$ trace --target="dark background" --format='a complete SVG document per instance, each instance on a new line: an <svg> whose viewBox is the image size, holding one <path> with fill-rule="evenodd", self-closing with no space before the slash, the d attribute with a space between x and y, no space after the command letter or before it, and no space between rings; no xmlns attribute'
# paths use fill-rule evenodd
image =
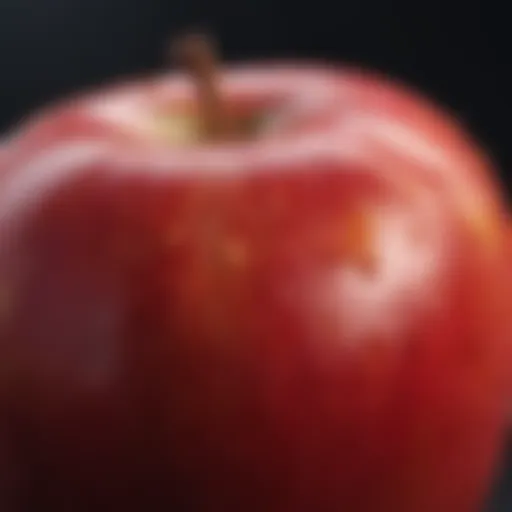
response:
<svg viewBox="0 0 512 512"><path fill-rule="evenodd" d="M285 57L317 58L363 64L396 76L420 88L456 113L488 148L499 165L502 180L511 190L512 147L509 143L511 104L507 94L510 90L509 68L512 40L506 1L498 0L476 0L472 3L460 0L303 0L180 0L0 0L0 133L35 108L65 94L118 77L157 69L163 65L165 43L168 38L190 26L207 28L219 36L226 59ZM492 511L512 511L512 468L509 487L505 476L496 493L498 497Z"/></svg>

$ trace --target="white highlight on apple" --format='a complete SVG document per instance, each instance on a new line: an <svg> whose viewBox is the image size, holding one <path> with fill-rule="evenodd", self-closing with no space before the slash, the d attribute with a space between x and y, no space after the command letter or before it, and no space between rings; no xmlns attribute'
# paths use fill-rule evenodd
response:
<svg viewBox="0 0 512 512"><path fill-rule="evenodd" d="M371 213L375 221L374 252L377 256L374 269L370 271L342 263L338 268L330 270L316 288L316 293L322 297L320 317L324 318L330 330L326 335L334 340L342 340L355 350L366 342L382 341L386 343L406 341L406 336L416 314L426 313L426 308L439 308L439 297L443 296L439 276L442 275L444 235L441 224L434 219L436 209L431 209L426 217L416 215L416 211L407 212L402 209L383 207ZM421 236L417 235L418 222L422 222ZM414 310L414 314L408 314L408 310ZM425 309L418 309L419 305Z"/></svg>
<svg viewBox="0 0 512 512"><path fill-rule="evenodd" d="M66 144L51 147L40 154L36 152L29 161L23 160L11 171L12 177L0 192L0 224L3 230L8 225L10 218L16 218L19 213L19 209L34 205L36 201L44 201L45 194L50 191L52 187L61 184L66 177L76 177L78 169L99 160L106 155L109 145L100 143L92 140L70 142Z"/></svg>

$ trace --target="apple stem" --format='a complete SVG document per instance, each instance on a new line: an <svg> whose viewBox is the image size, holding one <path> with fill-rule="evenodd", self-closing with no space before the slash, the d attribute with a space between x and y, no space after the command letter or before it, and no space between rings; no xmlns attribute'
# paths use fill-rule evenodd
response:
<svg viewBox="0 0 512 512"><path fill-rule="evenodd" d="M213 42L203 34L190 34L176 41L172 47L175 59L189 72L195 81L198 106L202 120L205 137L209 140L216 140L228 137L231 133L230 121L226 106L223 101L219 83L218 64Z"/></svg>

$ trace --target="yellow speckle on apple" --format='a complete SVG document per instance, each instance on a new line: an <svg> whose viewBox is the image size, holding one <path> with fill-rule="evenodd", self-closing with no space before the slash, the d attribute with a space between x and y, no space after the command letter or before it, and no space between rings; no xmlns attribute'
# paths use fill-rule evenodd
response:
<svg viewBox="0 0 512 512"><path fill-rule="evenodd" d="M503 245L504 241L503 230L501 229L502 223L499 216L499 212L496 212L492 205L481 200L476 203L468 201L461 205L462 212L472 232L481 243L482 250L491 255L495 255Z"/></svg>
<svg viewBox="0 0 512 512"><path fill-rule="evenodd" d="M368 211L364 212L357 209L348 217L342 239L342 246L343 256L346 261L366 272L371 272L375 267L376 260L374 238L374 227L372 221L372 216Z"/></svg>
<svg viewBox="0 0 512 512"><path fill-rule="evenodd" d="M223 250L224 255L225 259L231 266L240 268L246 266L248 259L248 251L247 247L241 240L233 238L228 240L224 243Z"/></svg>

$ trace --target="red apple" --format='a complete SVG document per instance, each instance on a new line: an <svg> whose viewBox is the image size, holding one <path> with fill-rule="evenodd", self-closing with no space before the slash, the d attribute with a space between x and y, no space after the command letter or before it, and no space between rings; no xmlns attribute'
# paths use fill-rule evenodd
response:
<svg viewBox="0 0 512 512"><path fill-rule="evenodd" d="M416 93L388 79L353 70L275 64L222 70L222 93L235 118L259 118L259 129L243 140L201 141L193 86L184 75L170 74L114 86L49 108L23 125L8 143L0 170L0 447L0 490L5 512L35 511L354 512L473 512L481 509L496 470L506 425L511 343L507 311L505 206L488 159L456 121Z"/></svg>

